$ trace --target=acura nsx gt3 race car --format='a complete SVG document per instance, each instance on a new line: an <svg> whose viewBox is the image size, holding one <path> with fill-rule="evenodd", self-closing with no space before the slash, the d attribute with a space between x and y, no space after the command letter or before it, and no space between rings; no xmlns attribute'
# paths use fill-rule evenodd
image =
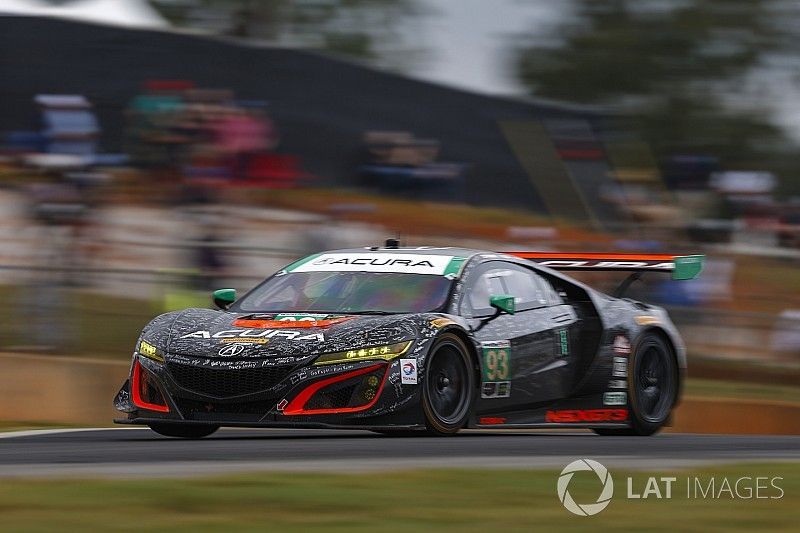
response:
<svg viewBox="0 0 800 533"><path fill-rule="evenodd" d="M679 397L686 360L684 344L664 309L619 296L643 271L671 272L673 279L692 279L700 273L704 256L609 254L502 253L452 248L401 248L389 241L387 246L324 252L297 261L274 274L238 300L233 289L220 289L213 294L218 310L194 308L159 315L146 326L136 344L129 377L114 400L116 409L128 415L117 423L146 425L162 435L193 438L207 436L222 426L336 428L367 429L387 434L422 432L444 435L466 428L511 428L556 427L590 428L601 434L650 435L666 424ZM613 298L563 274L561 270L607 270L632 272Z"/></svg>

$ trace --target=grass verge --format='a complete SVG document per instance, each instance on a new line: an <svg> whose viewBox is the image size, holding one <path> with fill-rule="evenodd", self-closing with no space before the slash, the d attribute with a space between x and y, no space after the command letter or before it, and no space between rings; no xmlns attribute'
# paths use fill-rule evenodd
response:
<svg viewBox="0 0 800 533"><path fill-rule="evenodd" d="M0 486L0 508L4 531L94 530L243 531L412 531L416 530L483 531L580 530L607 528L621 531L795 530L800 520L800 463L743 465L653 473L612 471L616 496L602 513L592 517L573 516L562 507L556 496L557 471L459 470L407 471L390 473L342 474L269 473L198 479L118 480L5 480ZM724 477L732 485L739 477L782 477L776 482L783 492L782 499L742 499L729 497L727 492L720 498L686 498L686 477L698 477L706 485L713 475L719 488ZM671 499L626 499L626 475L632 475L635 492L642 493L649 475L677 477ZM570 484L570 492L579 503L589 503L600 492L596 476L579 472ZM776 496L780 493L771 487L761 495Z"/></svg>
<svg viewBox="0 0 800 533"><path fill-rule="evenodd" d="M771 385L745 382L690 378L685 381L684 397L693 397L723 399L750 400L766 400L800 404L800 387L795 386Z"/></svg>
<svg viewBox="0 0 800 533"><path fill-rule="evenodd" d="M51 422L21 421L14 421L0 420L0 432L6 432L27 430L56 429L74 427L78 426L57 422L49 423Z"/></svg>

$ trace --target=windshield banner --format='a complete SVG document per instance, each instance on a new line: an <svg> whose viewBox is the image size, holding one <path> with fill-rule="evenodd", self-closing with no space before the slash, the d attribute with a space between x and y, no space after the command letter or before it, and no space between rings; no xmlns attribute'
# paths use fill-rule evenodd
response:
<svg viewBox="0 0 800 533"><path fill-rule="evenodd" d="M330 272L347 271L403 273L441 275L448 273L448 267L454 259L461 259L452 256L438 255L408 254L374 253L364 252L366 253L330 253L322 254L307 261L290 266L287 270L291 272Z"/></svg>

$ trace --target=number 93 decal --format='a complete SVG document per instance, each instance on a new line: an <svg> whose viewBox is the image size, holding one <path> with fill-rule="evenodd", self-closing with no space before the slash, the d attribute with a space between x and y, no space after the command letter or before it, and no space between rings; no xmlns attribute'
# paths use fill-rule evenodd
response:
<svg viewBox="0 0 800 533"><path fill-rule="evenodd" d="M484 382L503 381L511 379L510 342L507 341L482 342L482 376Z"/></svg>

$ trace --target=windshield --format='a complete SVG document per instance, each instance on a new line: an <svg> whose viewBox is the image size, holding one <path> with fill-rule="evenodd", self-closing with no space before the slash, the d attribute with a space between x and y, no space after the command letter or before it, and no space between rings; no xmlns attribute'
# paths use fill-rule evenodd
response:
<svg viewBox="0 0 800 533"><path fill-rule="evenodd" d="M375 272L295 272L273 277L243 297L232 310L243 312L314 312L337 313L413 313L435 311L444 305L452 281L439 275Z"/></svg>

